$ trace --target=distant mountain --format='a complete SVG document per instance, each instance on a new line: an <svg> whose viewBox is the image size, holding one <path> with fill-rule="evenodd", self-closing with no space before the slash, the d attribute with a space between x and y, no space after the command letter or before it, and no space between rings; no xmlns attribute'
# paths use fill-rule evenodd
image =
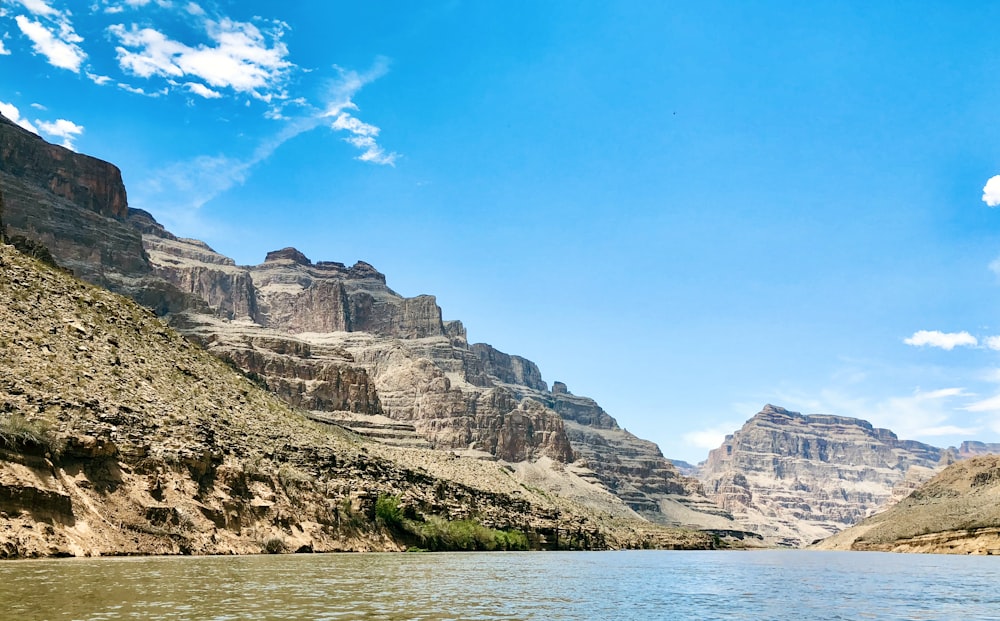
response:
<svg viewBox="0 0 1000 621"><path fill-rule="evenodd" d="M818 549L971 554L1000 554L1000 455L975 456L953 464L897 504L817 544Z"/></svg>
<svg viewBox="0 0 1000 621"><path fill-rule="evenodd" d="M947 451L918 442L901 440L890 430L876 428L861 419L819 414L805 415L768 404L712 452L698 473L709 497L739 520L773 544L797 547L828 536L857 522L903 496L933 475L935 470L955 459L954 451Z"/></svg>
<svg viewBox="0 0 1000 621"><path fill-rule="evenodd" d="M10 231L45 244L59 263L89 281L130 297L167 319L170 325L260 382L291 405L308 410L316 420L340 426L392 446L428 447L508 462L517 475L583 502L668 525L732 532L744 530L703 495L699 481L681 475L654 444L628 433L593 400L572 394L558 381L549 389L535 363L484 344L468 344L462 322L444 320L433 296L401 297L389 288L385 276L366 263L313 262L292 247L270 253L260 266L238 266L200 241L176 238L144 211L129 209L119 170L113 165L51 145L0 117L0 189L6 198L5 220ZM553 483L567 477L577 482L571 486Z"/></svg>

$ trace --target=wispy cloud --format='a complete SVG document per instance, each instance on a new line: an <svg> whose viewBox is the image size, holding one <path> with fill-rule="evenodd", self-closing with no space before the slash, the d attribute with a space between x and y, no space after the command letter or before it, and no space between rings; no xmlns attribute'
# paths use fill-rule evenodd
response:
<svg viewBox="0 0 1000 621"><path fill-rule="evenodd" d="M36 120L38 126L47 137L62 140L62 146L75 151L75 139L84 133L84 127L66 119L57 119L55 122L49 122Z"/></svg>
<svg viewBox="0 0 1000 621"><path fill-rule="evenodd" d="M983 423L995 433L1000 433L1000 394L976 401L963 408L970 412L984 415Z"/></svg>
<svg viewBox="0 0 1000 621"><path fill-rule="evenodd" d="M60 15L60 12L53 8L46 2L43 0L17 0L26 10L35 15L47 17L56 17Z"/></svg>
<svg viewBox="0 0 1000 621"><path fill-rule="evenodd" d="M206 99L217 99L222 97L222 94L205 86L200 83L189 82L184 84L184 85L189 91Z"/></svg>
<svg viewBox="0 0 1000 621"><path fill-rule="evenodd" d="M135 182L134 203L158 213L189 214L236 185L244 183L252 171L295 135L321 128L329 129L358 151L355 160L393 167L401 155L382 146L381 127L362 117L356 99L363 88L388 73L388 60L379 56L367 71L357 71L333 65L326 70L301 68L292 61L285 39L289 26L282 21L255 17L249 21L238 21L218 12L217 4L185 0L91 0L90 13L106 23L107 38L85 42L74 30L66 4L51 0L0 0L0 6L11 7L9 17L35 45L35 52L51 64L80 73L97 85L110 84L125 92L148 97L185 96L189 106L202 101L235 100L247 106L263 105L263 115L276 123L274 132L248 154L211 153L165 166L144 181ZM84 129L65 119L32 123L18 115L18 122L71 148ZM83 46L106 45L110 42L118 65L95 71ZM319 94L308 100L300 95L307 90ZM170 19L157 19L164 12L170 12ZM293 87L302 92L288 93Z"/></svg>
<svg viewBox="0 0 1000 621"><path fill-rule="evenodd" d="M990 207L997 207L1000 203L1000 175L997 175L990 178L986 183L983 189L983 193L982 200Z"/></svg>
<svg viewBox="0 0 1000 621"><path fill-rule="evenodd" d="M978 346L978 339L965 331L954 333L946 333L939 331L920 330L916 332L910 337L906 338L903 342L908 345L920 347L926 346L938 348L950 351L956 347L974 347Z"/></svg>
<svg viewBox="0 0 1000 621"><path fill-rule="evenodd" d="M5 47L4 43L3 38L0 38L0 56L10 55L12 53Z"/></svg>
<svg viewBox="0 0 1000 621"><path fill-rule="evenodd" d="M345 131L352 134L343 140L363 151L356 159L377 164L394 166L400 155L394 152L387 152L376 140L380 132L380 128L359 120L351 113L360 110L352 100L361 88L382 76L388 71L388 60L380 57L371 69L364 73L337 68L341 78L329 89L329 97L322 117L335 119L330 123L330 128L336 131Z"/></svg>
<svg viewBox="0 0 1000 621"><path fill-rule="evenodd" d="M224 155L203 156L170 165L155 175L138 184L135 196L136 205L145 208L156 207L158 212L164 214L165 223L190 221L192 212L199 210L203 205L230 189L245 182L254 167L271 157L278 148L292 138L316 128L320 123L319 118L305 118L288 124L277 134L261 143L250 156L241 158Z"/></svg>

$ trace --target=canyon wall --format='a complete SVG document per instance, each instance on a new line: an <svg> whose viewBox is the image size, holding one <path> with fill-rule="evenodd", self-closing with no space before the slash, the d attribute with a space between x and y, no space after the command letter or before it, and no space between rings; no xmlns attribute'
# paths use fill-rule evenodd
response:
<svg viewBox="0 0 1000 621"><path fill-rule="evenodd" d="M865 518L926 481L947 460L946 451L919 442L899 440L893 432L875 427L860 419L818 414L804 416L769 404L709 454L707 461L700 468L700 477L710 498L768 540L780 545L800 546L830 535Z"/></svg>

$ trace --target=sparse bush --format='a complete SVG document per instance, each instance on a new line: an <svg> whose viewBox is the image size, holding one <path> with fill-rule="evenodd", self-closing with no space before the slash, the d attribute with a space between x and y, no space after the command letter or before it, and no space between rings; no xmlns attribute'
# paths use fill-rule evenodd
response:
<svg viewBox="0 0 1000 621"><path fill-rule="evenodd" d="M29 421L22 415L18 413L0 415L0 446L13 450L22 450L42 452L53 451L56 447L52 436L47 426L43 421Z"/></svg>
<svg viewBox="0 0 1000 621"><path fill-rule="evenodd" d="M283 488L288 492L298 491L313 486L314 478L310 475L289 464L284 464L279 469L277 475L279 481Z"/></svg>
<svg viewBox="0 0 1000 621"><path fill-rule="evenodd" d="M281 554L287 551L287 546L283 538L279 537L271 537L262 544L263 551L268 554Z"/></svg>
<svg viewBox="0 0 1000 621"><path fill-rule="evenodd" d="M360 529L366 525L367 521L362 513L354 511L350 497L344 497L341 501L337 509L338 519L342 520L344 524L355 529Z"/></svg>

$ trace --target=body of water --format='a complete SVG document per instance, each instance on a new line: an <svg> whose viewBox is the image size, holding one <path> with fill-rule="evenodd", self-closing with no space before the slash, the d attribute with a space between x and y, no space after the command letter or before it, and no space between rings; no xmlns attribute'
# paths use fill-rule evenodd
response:
<svg viewBox="0 0 1000 621"><path fill-rule="evenodd" d="M758 620L862 619L1000 619L1000 558L799 551L719 552L628 551L624 552L285 555L242 557L165 557L44 560L0 562L0 618L6 621L27 620L197 619L202 620L287 619L306 620L541 620L660 619L683 620L746 619Z"/></svg>

